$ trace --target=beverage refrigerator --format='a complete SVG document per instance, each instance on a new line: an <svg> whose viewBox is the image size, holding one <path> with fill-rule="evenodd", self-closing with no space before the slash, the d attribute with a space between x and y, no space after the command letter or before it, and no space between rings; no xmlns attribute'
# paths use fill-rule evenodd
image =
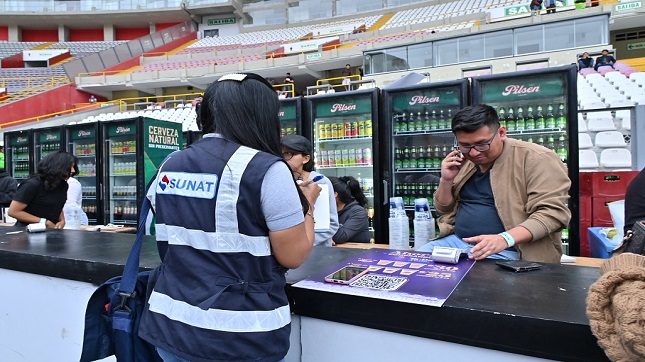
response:
<svg viewBox="0 0 645 362"><path fill-rule="evenodd" d="M100 130L98 121L93 123L85 123L66 126L64 131L66 148L67 152L74 154L78 160L78 165L79 173L74 176L79 182L82 188L82 203L81 207L88 217L89 224L96 224L104 219L103 211L102 176L100 172L96 171L101 169L99 162L102 156L100 144Z"/></svg>
<svg viewBox="0 0 645 362"><path fill-rule="evenodd" d="M28 178L31 173L35 172L35 163L32 154L33 145L32 130L23 130L19 131L6 132L4 135L5 153L5 170L10 173L12 177L16 179L19 183Z"/></svg>
<svg viewBox="0 0 645 362"><path fill-rule="evenodd" d="M487 104L495 108L499 114L500 124L506 126L509 137L543 145L557 153L566 164L571 182L569 206L572 215L570 224L562 233L564 251L570 255L580 255L579 196L578 132L577 113L577 69L575 65L476 77L472 78L471 104Z"/></svg>
<svg viewBox="0 0 645 362"><path fill-rule="evenodd" d="M382 121L383 145L384 184L388 185L379 208L384 216L389 214L389 197L402 197L405 210L409 220L409 230L410 240L413 240L413 223L416 198L427 198L435 220L438 218L433 206L433 194L438 186L442 160L452 149L455 137L451 131L451 122L453 115L468 103L469 82L465 79L461 80L435 83L425 83L406 87L390 88L383 91L383 117Z"/></svg>
<svg viewBox="0 0 645 362"><path fill-rule="evenodd" d="M145 187L167 155L174 151L179 150L183 142L182 124L175 122L162 121L150 118L138 117L131 119L114 121L101 123L102 147L102 173L104 201L103 205L104 223L108 223L124 225L136 225L138 221L139 206L145 196Z"/></svg>
<svg viewBox="0 0 645 362"><path fill-rule="evenodd" d="M304 115L303 98L301 97L295 97L291 98L280 99L280 105L279 116L281 131L281 137L283 137L287 134L295 134L302 135L302 127Z"/></svg>
<svg viewBox="0 0 645 362"><path fill-rule="evenodd" d="M32 136L34 140L33 145L34 163L35 167L46 156L53 152L63 150L63 127L51 127L47 128L39 128L33 129Z"/></svg>
<svg viewBox="0 0 645 362"><path fill-rule="evenodd" d="M382 190L380 182L381 164L379 157L378 119L379 105L378 88L339 93L314 95L306 98L307 108L307 121L303 123L303 135L312 140L314 151L315 168L317 172L329 177L353 176L360 184L368 200L367 211L373 241L384 243L388 239L383 236L382 225L387 219L387 213L381 214L381 209L377 207Z"/></svg>

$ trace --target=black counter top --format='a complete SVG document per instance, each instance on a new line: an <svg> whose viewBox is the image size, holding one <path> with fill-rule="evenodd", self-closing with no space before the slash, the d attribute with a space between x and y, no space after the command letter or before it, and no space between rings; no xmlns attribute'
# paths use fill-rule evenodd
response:
<svg viewBox="0 0 645 362"><path fill-rule="evenodd" d="M291 285L318 271L364 251L359 249L316 247L304 265L287 273L287 289L293 312L299 315L428 338L550 359L573 361L602 361L607 360L591 332L585 313L585 301L589 286L599 277L599 268L553 264L546 264L541 270L525 273L513 273L499 268L491 261L478 261L441 308L297 288ZM0 232L0 268L99 284L113 276L120 275L134 239L134 235L68 230L49 230L43 233L30 234L24 231L16 234L5 234L19 229L1 227ZM159 263L154 237L147 236L141 255L141 269L151 269Z"/></svg>

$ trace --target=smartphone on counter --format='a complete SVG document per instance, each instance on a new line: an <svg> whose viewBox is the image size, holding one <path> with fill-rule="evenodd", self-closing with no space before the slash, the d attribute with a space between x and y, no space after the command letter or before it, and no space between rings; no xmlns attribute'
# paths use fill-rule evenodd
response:
<svg viewBox="0 0 645 362"><path fill-rule="evenodd" d="M539 269L543 266L538 263L526 261L516 260L508 260L504 261L500 261L496 262L497 265L503 268L516 272L525 272Z"/></svg>
<svg viewBox="0 0 645 362"><path fill-rule="evenodd" d="M323 278L325 281L331 283L345 284L349 284L361 276L367 273L368 269L367 267L353 266L346 266Z"/></svg>

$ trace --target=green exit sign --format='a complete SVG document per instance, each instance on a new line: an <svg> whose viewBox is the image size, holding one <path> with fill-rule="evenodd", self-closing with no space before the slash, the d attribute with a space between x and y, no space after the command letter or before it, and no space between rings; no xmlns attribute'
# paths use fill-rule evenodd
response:
<svg viewBox="0 0 645 362"><path fill-rule="evenodd" d="M637 9L642 7L642 2L637 2L625 3L617 4L615 7L615 11L623 11L628 10Z"/></svg>
<svg viewBox="0 0 645 362"><path fill-rule="evenodd" d="M208 20L208 24L209 26L216 25L221 25L236 24L236 18L234 17L230 17L232 18L226 18L210 19Z"/></svg>

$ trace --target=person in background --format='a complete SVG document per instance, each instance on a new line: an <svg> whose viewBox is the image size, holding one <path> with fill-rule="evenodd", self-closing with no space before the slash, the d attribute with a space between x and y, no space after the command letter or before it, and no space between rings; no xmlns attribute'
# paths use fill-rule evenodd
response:
<svg viewBox="0 0 645 362"><path fill-rule="evenodd" d="M360 184L353 176L344 176L340 177L329 177L333 187L338 215L339 227L333 238L334 245L349 242L367 243L370 242L370 235L368 221L368 216L365 207L368 201L363 192Z"/></svg>
<svg viewBox="0 0 645 362"><path fill-rule="evenodd" d="M33 223L44 223L47 228L53 228L62 229L65 225L65 218L62 210L67 198L68 185L67 180L72 174L77 172L77 158L73 155L64 151L57 151L49 154L38 163L36 173L19 185L13 200L10 205L8 215L18 220L15 225L23 227Z"/></svg>
<svg viewBox="0 0 645 362"><path fill-rule="evenodd" d="M2 145L0 145L0 168L5 169L5 161L4 146Z"/></svg>
<svg viewBox="0 0 645 362"><path fill-rule="evenodd" d="M97 98L93 95L91 95L89 99L90 104L91 103L95 103L97 102Z"/></svg>
<svg viewBox="0 0 645 362"><path fill-rule="evenodd" d="M350 83L351 79L348 77L352 76L351 66L350 64L346 64L345 68L341 71L341 76L345 78L342 79L342 83L344 86L346 91L350 91Z"/></svg>
<svg viewBox="0 0 645 362"><path fill-rule="evenodd" d="M359 65L358 69L361 80L364 76L364 74L363 65Z"/></svg>
<svg viewBox="0 0 645 362"><path fill-rule="evenodd" d="M13 199L17 188L17 182L4 168L0 168L0 207L8 207Z"/></svg>
<svg viewBox="0 0 645 362"><path fill-rule="evenodd" d="M638 173L638 174L630 183L627 188L625 195L625 213L624 236L630 230L636 222L645 220L645 168Z"/></svg>
<svg viewBox="0 0 645 362"><path fill-rule="evenodd" d="M203 138L184 150L173 153L162 166L148 194L156 219L156 236L162 264L150 277L150 294L140 322L139 336L155 346L163 361L282 361L289 350L290 310L285 290L287 270L301 265L311 252L314 238L313 206L321 189L316 183L301 187L297 186L280 150L279 102L274 90L261 76L249 73L226 74L208 86L203 99L199 127L204 134ZM201 185L199 189L179 188L181 180Z"/></svg>
<svg viewBox="0 0 645 362"><path fill-rule="evenodd" d="M88 219L86 214L82 209L82 186L79 181L72 176L76 175L76 170L74 171L67 180L68 185L67 198L66 202L63 208L64 211L70 208L75 208L80 214L80 225L88 225ZM66 222L70 222L69 221L66 215ZM75 170L78 169L75 166Z"/></svg>
<svg viewBox="0 0 645 362"><path fill-rule="evenodd" d="M505 126L500 126L496 110L486 104L466 107L455 114L451 126L456 139L456 148L441 162L441 176L438 188L434 195L434 206L441 216L438 220L440 231L439 238L421 247L419 251L432 251L436 245L457 248L468 252L470 258L478 259L490 258L558 263L562 255L561 230L569 224L571 213L567 205L569 188L571 184L566 167L555 152L543 146L509 138Z"/></svg>
<svg viewBox="0 0 645 362"><path fill-rule="evenodd" d="M578 66L579 70L581 70L585 68L594 68L594 62L593 58L591 58L588 52L584 52L578 61Z"/></svg>
<svg viewBox="0 0 645 362"><path fill-rule="evenodd" d="M546 7L546 13L548 14L552 13L556 13L556 9L557 3L556 5L556 0L546 0L545 9Z"/></svg>
<svg viewBox="0 0 645 362"><path fill-rule="evenodd" d="M316 231L315 240L314 245L321 245L332 246L332 238L338 229L338 217L335 199L333 192L333 186L330 180L314 170L314 161L312 157L313 152L311 143L303 136L292 134L284 136L281 142L282 146L282 156L290 166L296 181L305 183L318 177L323 177L317 183L323 187L327 187L329 191L330 221L330 228L327 230Z"/></svg>
<svg viewBox="0 0 645 362"><path fill-rule="evenodd" d="M543 0L531 0L530 4L531 16L534 16L539 15L542 5Z"/></svg>
<svg viewBox="0 0 645 362"><path fill-rule="evenodd" d="M295 93L295 83L290 73L286 73L286 76L282 84L286 84L283 88L282 90L286 97L290 97L293 90Z"/></svg>
<svg viewBox="0 0 645 362"><path fill-rule="evenodd" d="M613 68L616 61L614 57L610 55L609 56L609 51L607 49L603 49L600 56L597 58L595 64L594 69L597 71L599 67L604 66L610 66Z"/></svg>

